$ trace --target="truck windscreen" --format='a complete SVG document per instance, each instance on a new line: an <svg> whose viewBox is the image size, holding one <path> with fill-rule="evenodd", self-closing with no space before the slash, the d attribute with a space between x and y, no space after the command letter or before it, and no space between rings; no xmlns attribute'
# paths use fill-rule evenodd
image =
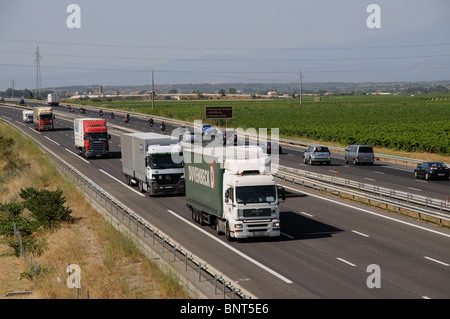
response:
<svg viewBox="0 0 450 319"><path fill-rule="evenodd" d="M276 201L276 190L274 185L268 185L266 186L250 186L236 187L236 203L268 203Z"/></svg>
<svg viewBox="0 0 450 319"><path fill-rule="evenodd" d="M107 134L106 132L97 132L95 133L88 133L87 136L88 140L102 141L106 141L108 139Z"/></svg>
<svg viewBox="0 0 450 319"><path fill-rule="evenodd" d="M147 161L150 163L150 167L153 169L161 169L178 168L182 168L184 167L184 163L181 159L180 155L178 154L153 154L151 155L150 156L150 161ZM176 160L179 159L181 160Z"/></svg>
<svg viewBox="0 0 450 319"><path fill-rule="evenodd" d="M53 118L52 114L40 114L40 120L52 120Z"/></svg>

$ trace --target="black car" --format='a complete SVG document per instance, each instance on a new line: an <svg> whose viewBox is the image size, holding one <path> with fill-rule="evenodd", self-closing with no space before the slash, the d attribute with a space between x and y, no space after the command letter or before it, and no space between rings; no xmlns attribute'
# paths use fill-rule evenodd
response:
<svg viewBox="0 0 450 319"><path fill-rule="evenodd" d="M414 171L414 175L416 179L420 177L424 178L428 180L432 178L438 178L449 179L449 173L450 169L444 163L440 162L424 162L422 163L417 165L417 166Z"/></svg>

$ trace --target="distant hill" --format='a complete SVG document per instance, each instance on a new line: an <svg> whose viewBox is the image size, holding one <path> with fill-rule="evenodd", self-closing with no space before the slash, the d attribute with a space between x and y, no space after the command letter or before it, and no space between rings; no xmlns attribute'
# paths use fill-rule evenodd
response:
<svg viewBox="0 0 450 319"><path fill-rule="evenodd" d="M377 83L371 82L358 83L342 82L325 82L303 83L302 90L303 94L323 94L327 93L342 94L360 94L376 92L401 93L409 93L450 92L450 80L447 81L397 82L381 82ZM159 84L155 85L155 90L158 94L177 93L192 93L197 90L203 93L218 93L220 89L230 94L230 89L234 89L237 93L248 94L265 94L270 91L288 94L292 93L299 94L299 83L220 83L216 84L202 83L198 84ZM41 95L45 97L47 93L56 92L63 94L67 93L72 94L75 92L94 92L99 89L99 85L89 85L85 86L67 86L43 89ZM133 92L147 93L151 92L151 85L141 85L139 86L103 86L103 93L124 94L129 94ZM11 93L11 88L0 93L4 97L9 97Z"/></svg>

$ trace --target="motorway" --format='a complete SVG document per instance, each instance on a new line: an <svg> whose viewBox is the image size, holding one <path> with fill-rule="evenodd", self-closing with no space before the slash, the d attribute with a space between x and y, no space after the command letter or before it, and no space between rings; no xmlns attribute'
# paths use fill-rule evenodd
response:
<svg viewBox="0 0 450 319"><path fill-rule="evenodd" d="M120 146L120 131L109 130L112 136L109 159L84 159L74 153L73 122L56 114L55 131L36 132L30 124L22 123L21 110L0 106L0 116L42 143L144 218L212 266L220 271L259 298L338 298L450 298L450 231L410 219L352 203L286 183L280 182L288 192L287 200L280 204L282 236L278 240L256 239L229 243L221 236L217 236L214 229L193 224L183 196L174 196L151 198L125 185L122 173ZM300 163L302 150L291 146L285 146L279 160L282 165L323 172L333 176L337 170L339 176L355 180L366 180L371 184L409 191L444 199L449 193L449 181L421 181L413 179L411 167L396 164L378 163L373 166L360 166L344 165L342 157L336 154L330 166L307 166ZM119 115L113 121L105 114L110 123L142 131L158 131L158 123L151 129L144 120L133 118L127 125ZM366 282L372 278L371 264L379 266L381 283L380 287L369 288ZM64 106L53 109L71 115ZM168 134L175 128L167 123ZM88 110L86 116L99 116Z"/></svg>

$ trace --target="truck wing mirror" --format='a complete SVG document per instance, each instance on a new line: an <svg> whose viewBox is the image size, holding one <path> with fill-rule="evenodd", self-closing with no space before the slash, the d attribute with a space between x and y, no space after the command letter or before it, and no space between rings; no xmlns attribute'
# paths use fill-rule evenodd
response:
<svg viewBox="0 0 450 319"><path fill-rule="evenodd" d="M277 187L278 197L280 197L280 193L281 193L281 197L284 202L286 199L286 193L284 187L279 186Z"/></svg>

